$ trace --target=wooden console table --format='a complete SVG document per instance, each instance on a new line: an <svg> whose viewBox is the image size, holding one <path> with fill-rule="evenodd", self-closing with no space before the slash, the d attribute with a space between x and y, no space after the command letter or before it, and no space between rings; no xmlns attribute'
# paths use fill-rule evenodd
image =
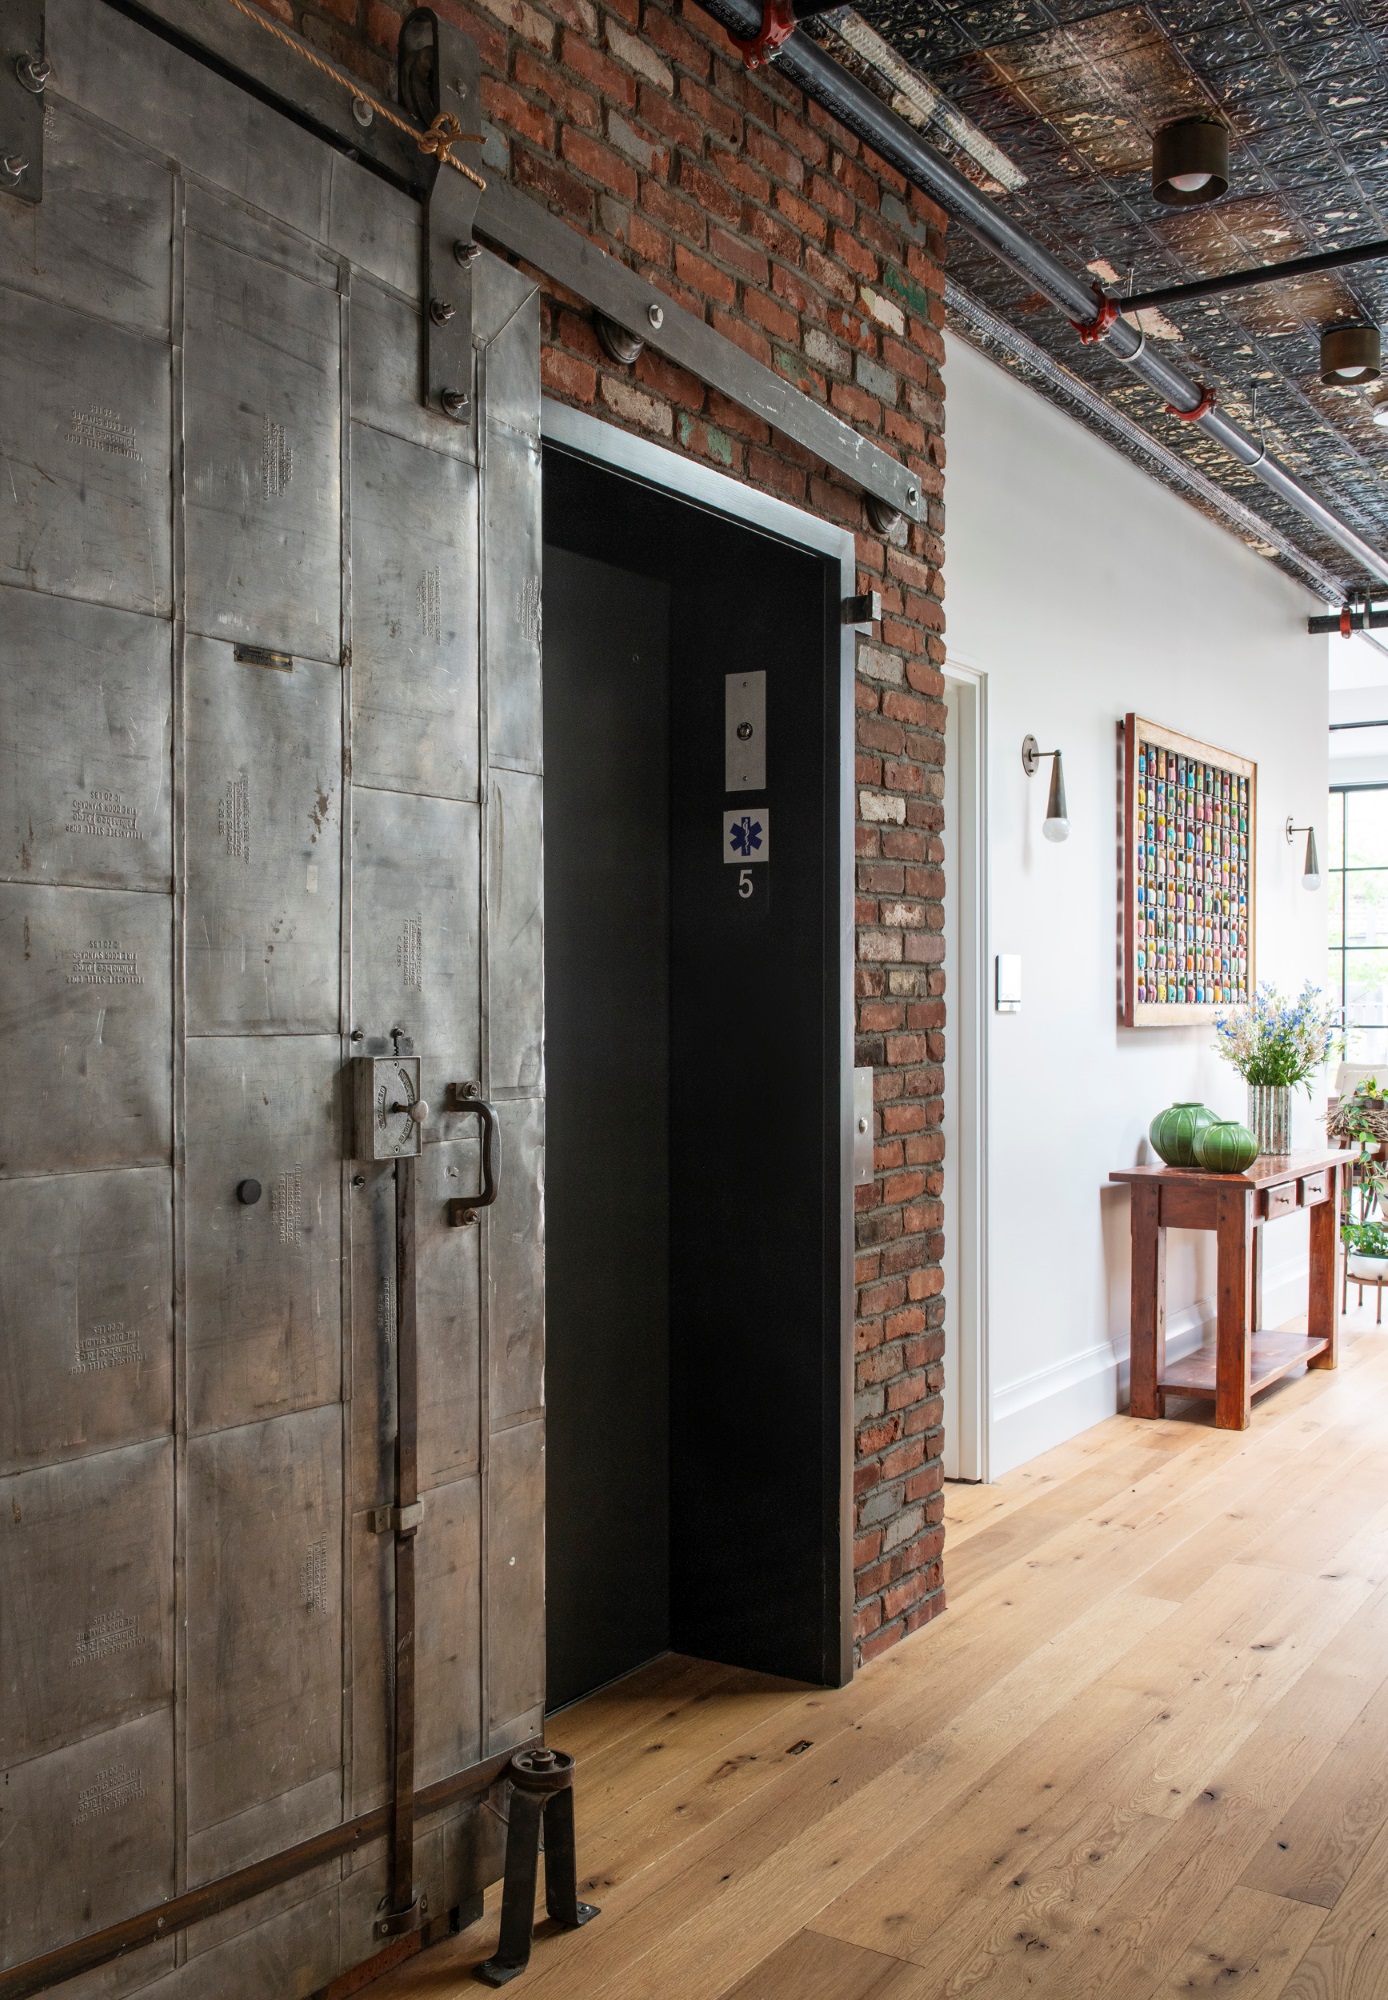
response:
<svg viewBox="0 0 1388 2000"><path fill-rule="evenodd" d="M1336 1264L1342 1176L1353 1156L1347 1149L1325 1150L1298 1155L1260 1157L1244 1174L1214 1174L1191 1168L1141 1167L1111 1173L1109 1180L1130 1185L1132 1261L1130 1413L1138 1418L1164 1417L1166 1394L1214 1397L1216 1426L1238 1430L1249 1426L1251 1396L1298 1365L1333 1369L1338 1364L1339 1310ZM1213 1230L1217 1235L1217 1341L1169 1364L1166 1357L1165 1236L1167 1227ZM1307 1335L1252 1329L1257 1232L1263 1223L1300 1210L1310 1211L1310 1268Z"/></svg>

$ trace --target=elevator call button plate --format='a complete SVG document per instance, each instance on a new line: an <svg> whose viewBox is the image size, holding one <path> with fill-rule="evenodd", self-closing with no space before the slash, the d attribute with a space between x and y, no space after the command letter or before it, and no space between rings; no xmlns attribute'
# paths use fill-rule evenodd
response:
<svg viewBox="0 0 1388 2000"><path fill-rule="evenodd" d="M766 671L725 676L725 792L764 791L766 787Z"/></svg>

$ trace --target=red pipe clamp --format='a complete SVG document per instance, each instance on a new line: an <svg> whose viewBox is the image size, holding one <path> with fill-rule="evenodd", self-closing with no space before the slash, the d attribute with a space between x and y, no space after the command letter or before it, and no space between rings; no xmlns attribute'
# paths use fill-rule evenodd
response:
<svg viewBox="0 0 1388 2000"><path fill-rule="evenodd" d="M1103 341L1120 315L1120 305L1118 300L1104 293L1096 286L1097 313L1093 321L1085 323L1074 321L1070 322L1083 344L1092 344Z"/></svg>
<svg viewBox="0 0 1388 2000"><path fill-rule="evenodd" d="M1192 409L1184 410L1170 403L1165 404L1166 413L1185 423L1194 423L1212 411L1216 404L1216 395L1214 390L1201 382L1196 385L1202 392L1200 401Z"/></svg>
<svg viewBox="0 0 1388 2000"><path fill-rule="evenodd" d="M764 66L795 30L798 25L792 9L792 0L764 0L762 24L756 36L748 39L733 37L734 44L740 50L749 69Z"/></svg>

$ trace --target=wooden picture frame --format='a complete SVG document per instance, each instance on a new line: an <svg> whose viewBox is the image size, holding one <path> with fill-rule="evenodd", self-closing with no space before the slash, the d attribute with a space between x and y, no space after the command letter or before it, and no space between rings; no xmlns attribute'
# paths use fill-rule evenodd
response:
<svg viewBox="0 0 1388 2000"><path fill-rule="evenodd" d="M1257 764L1129 713L1123 724L1123 885L1121 1022L1131 1027L1209 1023L1218 1015L1250 1003L1255 991Z"/></svg>

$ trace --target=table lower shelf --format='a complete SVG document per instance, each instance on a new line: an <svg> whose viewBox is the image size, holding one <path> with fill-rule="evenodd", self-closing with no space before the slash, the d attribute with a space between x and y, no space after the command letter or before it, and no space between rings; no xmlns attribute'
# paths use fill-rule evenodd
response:
<svg viewBox="0 0 1388 2000"><path fill-rule="evenodd" d="M1253 1332L1250 1338L1250 1363L1251 1389L1255 1392L1326 1351L1330 1344L1326 1337L1309 1338L1299 1333L1273 1332ZM1216 1396L1216 1347L1204 1346L1177 1360L1168 1361L1158 1385L1160 1391L1191 1396Z"/></svg>

